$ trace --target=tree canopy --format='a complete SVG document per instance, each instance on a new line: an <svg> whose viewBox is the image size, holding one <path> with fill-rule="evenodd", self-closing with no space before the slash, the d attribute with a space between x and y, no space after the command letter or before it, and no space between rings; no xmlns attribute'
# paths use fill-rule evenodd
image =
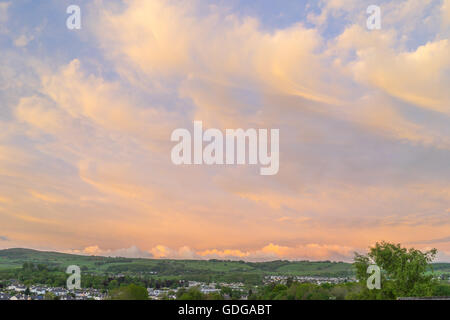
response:
<svg viewBox="0 0 450 320"><path fill-rule="evenodd" d="M110 298L113 300L148 300L148 293L146 288L134 284L130 284L130 285L111 290L110 294Z"/></svg>
<svg viewBox="0 0 450 320"><path fill-rule="evenodd" d="M354 264L356 271L356 276L362 287L362 291L350 298L369 299L395 299L399 297L416 297L431 296L437 283L433 279L432 274L427 274L427 270L431 269L431 264L438 250L434 249L425 252L412 248L407 249L398 244L384 242L378 243L365 255L355 253ZM368 290L366 283L370 275L366 271L370 265L377 265L381 270L381 289Z"/></svg>

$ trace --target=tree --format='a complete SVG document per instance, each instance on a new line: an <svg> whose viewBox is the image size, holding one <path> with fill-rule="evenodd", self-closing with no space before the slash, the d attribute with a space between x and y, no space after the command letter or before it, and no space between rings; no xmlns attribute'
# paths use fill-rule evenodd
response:
<svg viewBox="0 0 450 320"><path fill-rule="evenodd" d="M22 268L24 272L28 272L33 271L34 265L33 263L29 262L24 262L22 266Z"/></svg>
<svg viewBox="0 0 450 320"><path fill-rule="evenodd" d="M373 246L367 255L361 255L355 252L354 264L356 271L356 276L362 287L361 292L347 297L353 299L395 299L398 297L410 297L431 296L436 284L431 275L425 274L438 251L434 249L424 252L412 248L408 249L404 248L399 244L388 243L384 241ZM381 290L376 289L369 290L366 285L368 277L367 269L369 265L377 265L381 270Z"/></svg>
<svg viewBox="0 0 450 320"><path fill-rule="evenodd" d="M54 294L55 293L50 292L46 292L44 296L44 300L59 300L59 297Z"/></svg>
<svg viewBox="0 0 450 320"><path fill-rule="evenodd" d="M202 293L198 287L193 287L191 288L190 288L181 294L178 298L180 300L205 300L206 296Z"/></svg>
<svg viewBox="0 0 450 320"><path fill-rule="evenodd" d="M121 287L113 290L110 293L110 299L115 300L148 300L148 293L146 288L133 284L129 284L131 285Z"/></svg>
<svg viewBox="0 0 450 320"><path fill-rule="evenodd" d="M110 281L108 285L108 287L111 291L112 290L116 288L119 287L119 284L117 280L115 279L111 281Z"/></svg>
<svg viewBox="0 0 450 320"><path fill-rule="evenodd" d="M207 300L224 300L224 297L218 292L215 292L208 294L206 297Z"/></svg>
<svg viewBox="0 0 450 320"><path fill-rule="evenodd" d="M293 283L293 279L290 275L286 281L286 285L287 287L291 287L291 286Z"/></svg>

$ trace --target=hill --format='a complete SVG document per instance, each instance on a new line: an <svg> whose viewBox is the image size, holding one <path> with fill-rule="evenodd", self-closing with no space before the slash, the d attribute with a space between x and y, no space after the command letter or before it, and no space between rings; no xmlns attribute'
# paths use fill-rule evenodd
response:
<svg viewBox="0 0 450 320"><path fill-rule="evenodd" d="M52 268L63 269L72 264L80 266L83 271L93 273L154 273L167 276L174 276L184 274L207 273L241 273L274 274L314 276L348 276L353 274L351 264L342 262L318 261L287 261L253 262L218 260L186 260L152 259L121 258L77 255L54 252L39 251L30 249L15 248L11 249L0 250L0 269L20 268L26 262L45 265Z"/></svg>
<svg viewBox="0 0 450 320"><path fill-rule="evenodd" d="M158 277L196 279L200 276L209 276L226 280L230 277L236 278L260 278L264 275L318 276L335 277L345 277L355 275L351 263L324 261L290 261L282 260L267 262L253 262L218 260L181 260L159 259L144 259L113 257L87 256L16 248L12 249L0 250L0 270L21 268L26 261L38 265L44 265L50 268L62 271L69 265L79 265L84 273L98 274L153 275ZM437 274L450 273L450 263L434 263L433 268Z"/></svg>

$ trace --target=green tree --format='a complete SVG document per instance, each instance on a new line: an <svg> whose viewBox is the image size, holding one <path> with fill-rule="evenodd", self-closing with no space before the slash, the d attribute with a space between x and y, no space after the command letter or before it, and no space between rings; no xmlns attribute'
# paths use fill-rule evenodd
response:
<svg viewBox="0 0 450 320"><path fill-rule="evenodd" d="M148 300L148 293L146 288L144 287L138 286L134 284L129 284L131 285L121 287L110 291L110 299L113 300Z"/></svg>
<svg viewBox="0 0 450 320"><path fill-rule="evenodd" d="M47 300L59 300L59 297L54 294L55 293L50 292L46 292L44 296L44 299Z"/></svg>
<svg viewBox="0 0 450 320"><path fill-rule="evenodd" d="M436 285L431 274L426 274L427 269L431 267L431 263L435 257L437 250L433 249L429 251L422 252L413 248L408 249L404 248L399 244L388 243L383 241L371 248L367 255L362 255L355 252L354 264L356 271L356 276L359 281L362 288L361 292L349 296L346 298L355 299L395 299L399 297L412 297L431 296ZM367 271L368 266L375 264L381 268L381 290L374 289L370 291L367 287L367 280L370 275Z"/></svg>
<svg viewBox="0 0 450 320"><path fill-rule="evenodd" d="M112 290L119 287L119 284L117 280L115 279L111 281L110 281L108 285L108 289Z"/></svg>
<svg viewBox="0 0 450 320"><path fill-rule="evenodd" d="M442 283L435 287L433 294L433 296L448 297L450 296L450 284Z"/></svg>
<svg viewBox="0 0 450 320"><path fill-rule="evenodd" d="M218 292L213 292L215 293L211 293L207 295L206 299L209 300L224 300L224 297Z"/></svg>
<svg viewBox="0 0 450 320"><path fill-rule="evenodd" d="M206 295L203 294L198 287L193 287L191 288L190 288L179 296L178 300L204 300L206 299Z"/></svg>

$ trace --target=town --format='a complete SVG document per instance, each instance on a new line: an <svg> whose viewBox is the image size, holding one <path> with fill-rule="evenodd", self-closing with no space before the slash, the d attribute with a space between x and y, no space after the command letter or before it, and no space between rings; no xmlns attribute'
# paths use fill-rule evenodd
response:
<svg viewBox="0 0 450 320"><path fill-rule="evenodd" d="M137 258L86 256L19 248L0 250L0 300L7 300L344 300L375 296L380 291L391 299L396 298L386 283L393 284L392 275L380 274L376 290L368 285L369 267L364 259L357 255L353 264L340 261L296 261L280 260L257 262L212 259L208 260L145 259ZM428 283L428 291L422 294L429 296L442 297L450 296L450 263L422 263L419 275L424 283ZM379 248L391 248L389 243L378 244ZM398 296L408 297L407 292ZM398 246L399 255L404 253ZM430 253L426 252L421 255L427 257Z"/></svg>
<svg viewBox="0 0 450 320"><path fill-rule="evenodd" d="M50 287L43 285L35 285L28 287L13 280L6 288L0 288L0 300L102 300L106 298L106 294L101 292L100 290L88 288L86 289L70 290L60 287Z"/></svg>
<svg viewBox="0 0 450 320"><path fill-rule="evenodd" d="M108 299L108 290L102 290L90 288L75 289L71 290L61 287L53 287L45 285L35 285L27 286L13 279L0 284L0 300L103 300ZM185 281L181 280L178 287L174 288L165 287L153 288L147 288L148 296L150 300L175 300L181 293L193 288L205 295L217 294L227 300L234 299L243 300L247 300L250 293L258 289L258 285L248 286L241 282L226 283L224 282L216 283L214 282L208 283L197 281ZM324 277L302 276L271 275L264 277L262 285L279 284L287 284L293 281L300 283L310 283L319 285L324 284L337 284L356 281L356 279L351 277Z"/></svg>

